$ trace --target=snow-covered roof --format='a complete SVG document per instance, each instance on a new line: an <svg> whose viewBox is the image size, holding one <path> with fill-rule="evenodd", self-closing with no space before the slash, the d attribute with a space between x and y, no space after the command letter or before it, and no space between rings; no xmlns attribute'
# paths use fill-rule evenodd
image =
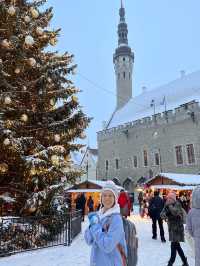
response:
<svg viewBox="0 0 200 266"><path fill-rule="evenodd" d="M4 195L0 195L0 198L4 201L10 203L15 202L15 199L9 196Z"/></svg>
<svg viewBox="0 0 200 266"><path fill-rule="evenodd" d="M200 175L186 174L169 173L160 173L160 174L153 178L149 180L148 181L148 182L153 180L154 179L158 176L161 176L172 180L178 183L186 185L200 185Z"/></svg>
<svg viewBox="0 0 200 266"><path fill-rule="evenodd" d="M155 106L155 113L161 113L165 111L165 102L166 104L166 110L172 110L176 108L185 103L190 102L194 100L200 102L200 71L183 76L165 85L152 90L146 91L139 95L129 100L129 102L123 107L115 112L112 116L110 121L107 126L107 129L110 128L116 127L123 124L154 115L154 109L151 105L153 99Z"/></svg>
<svg viewBox="0 0 200 266"><path fill-rule="evenodd" d="M170 185L152 185L151 188L158 189L162 189L177 190L192 190L196 187L194 186L186 186Z"/></svg>

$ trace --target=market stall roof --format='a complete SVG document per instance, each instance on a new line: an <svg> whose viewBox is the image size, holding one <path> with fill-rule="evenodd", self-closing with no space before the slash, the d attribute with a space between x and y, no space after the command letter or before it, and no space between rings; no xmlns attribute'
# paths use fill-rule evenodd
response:
<svg viewBox="0 0 200 266"><path fill-rule="evenodd" d="M195 186L200 185L200 175L192 174L187 174L169 173L161 173L152 178L147 181L146 184L151 186L154 185L165 185L166 188L166 185L170 185L187 186Z"/></svg>
<svg viewBox="0 0 200 266"><path fill-rule="evenodd" d="M152 185L151 188L158 189L162 189L177 190L192 190L196 187L194 186L188 186L172 185Z"/></svg>
<svg viewBox="0 0 200 266"><path fill-rule="evenodd" d="M76 184L70 188L67 188L66 191L71 192L95 192L99 191L100 192L101 190L105 185L107 181L97 180L89 180L78 184ZM117 187L119 191L124 188L120 186L117 186ZM95 191L92 191L93 190Z"/></svg>

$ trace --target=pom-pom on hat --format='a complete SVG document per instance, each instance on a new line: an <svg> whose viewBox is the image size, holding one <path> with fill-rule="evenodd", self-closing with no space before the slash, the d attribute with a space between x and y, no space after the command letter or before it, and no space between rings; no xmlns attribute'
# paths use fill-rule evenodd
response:
<svg viewBox="0 0 200 266"><path fill-rule="evenodd" d="M119 202L118 201L119 192L117 187L114 182L110 180L111 181L107 181L105 185L103 186L102 193L106 191L110 191L114 194L115 198L115 203Z"/></svg>

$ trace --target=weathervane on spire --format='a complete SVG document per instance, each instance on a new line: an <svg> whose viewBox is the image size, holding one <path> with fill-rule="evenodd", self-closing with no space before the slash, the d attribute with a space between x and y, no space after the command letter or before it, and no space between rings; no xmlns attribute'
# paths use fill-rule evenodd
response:
<svg viewBox="0 0 200 266"><path fill-rule="evenodd" d="M121 8L123 8L123 0L121 0Z"/></svg>

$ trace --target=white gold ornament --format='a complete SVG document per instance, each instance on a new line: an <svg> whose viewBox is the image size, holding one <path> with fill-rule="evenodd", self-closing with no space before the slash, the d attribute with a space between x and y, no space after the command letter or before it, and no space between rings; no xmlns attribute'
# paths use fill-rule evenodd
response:
<svg viewBox="0 0 200 266"><path fill-rule="evenodd" d="M10 142L9 138L6 138L3 142L3 144L7 146L8 144L9 146Z"/></svg>
<svg viewBox="0 0 200 266"><path fill-rule="evenodd" d="M36 29L36 33L39 35L42 35L43 33L43 29L41 27L37 27Z"/></svg>
<svg viewBox="0 0 200 266"><path fill-rule="evenodd" d="M50 100L50 105L54 106L55 102L55 100L53 99Z"/></svg>
<svg viewBox="0 0 200 266"><path fill-rule="evenodd" d="M27 91L27 87L26 86L22 86L22 90L25 91Z"/></svg>
<svg viewBox="0 0 200 266"><path fill-rule="evenodd" d="M12 101L10 97L11 96L6 96L4 100L5 104L10 104Z"/></svg>
<svg viewBox="0 0 200 266"><path fill-rule="evenodd" d="M1 42L1 46L5 48L9 48L10 46L10 42L6 39L5 39Z"/></svg>
<svg viewBox="0 0 200 266"><path fill-rule="evenodd" d="M14 16L16 12L16 8L15 10L14 6L10 6L8 9L8 13L10 16Z"/></svg>
<svg viewBox="0 0 200 266"><path fill-rule="evenodd" d="M29 46L32 46L34 44L34 40L32 36L30 35L29 35L25 37L25 44Z"/></svg>
<svg viewBox="0 0 200 266"><path fill-rule="evenodd" d="M61 177L61 182L65 182L67 180L66 176L62 176L64 177Z"/></svg>
<svg viewBox="0 0 200 266"><path fill-rule="evenodd" d="M36 60L33 58L29 58L28 60L28 64L32 67L36 65Z"/></svg>
<svg viewBox="0 0 200 266"><path fill-rule="evenodd" d="M60 135L59 134L55 134L54 136L54 140L57 142L61 141L60 140Z"/></svg>
<svg viewBox="0 0 200 266"><path fill-rule="evenodd" d="M29 117L25 114L24 113L21 117L21 119L23 122L27 122L28 118Z"/></svg>
<svg viewBox="0 0 200 266"><path fill-rule="evenodd" d="M25 22L28 23L32 20L31 19L29 16L25 16L24 19Z"/></svg>
<svg viewBox="0 0 200 266"><path fill-rule="evenodd" d="M31 14L33 18L38 18L39 17L39 13L36 9L32 7L30 10Z"/></svg>
<svg viewBox="0 0 200 266"><path fill-rule="evenodd" d="M0 172L4 173L8 171L8 165L5 163L1 163L0 166Z"/></svg>
<svg viewBox="0 0 200 266"><path fill-rule="evenodd" d="M78 97L73 95L71 98L72 98L72 101L77 102L78 101Z"/></svg>
<svg viewBox="0 0 200 266"><path fill-rule="evenodd" d="M16 73L14 74L19 74L21 70L19 69L21 68L16 68L14 72Z"/></svg>
<svg viewBox="0 0 200 266"><path fill-rule="evenodd" d="M56 155L52 155L51 158L52 163L55 165L59 165L59 157Z"/></svg>

